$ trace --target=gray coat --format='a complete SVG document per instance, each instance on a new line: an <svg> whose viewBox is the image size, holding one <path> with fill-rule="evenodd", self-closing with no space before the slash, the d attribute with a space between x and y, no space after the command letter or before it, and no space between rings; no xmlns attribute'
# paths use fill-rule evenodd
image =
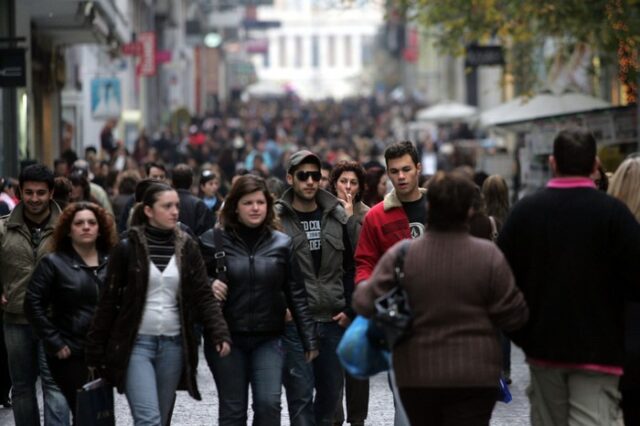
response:
<svg viewBox="0 0 640 426"><path fill-rule="evenodd" d="M322 252L320 268L316 276L314 264L307 237L292 206L293 198L293 189L288 189L276 203L275 208L283 227L284 232L292 238L294 250L305 279L305 284L309 307L314 320L322 322L331 321L333 316L347 309L343 280L344 272L343 259L346 249L343 238L343 231L348 221L347 215L339 201L331 194L323 190L319 190L316 196L316 201L322 210L321 237Z"/></svg>

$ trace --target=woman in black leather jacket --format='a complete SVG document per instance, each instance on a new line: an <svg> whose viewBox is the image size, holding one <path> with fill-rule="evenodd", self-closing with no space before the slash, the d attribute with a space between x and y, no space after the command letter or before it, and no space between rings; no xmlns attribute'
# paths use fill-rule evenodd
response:
<svg viewBox="0 0 640 426"><path fill-rule="evenodd" d="M100 289L105 281L108 252L118 240L112 216L96 204L85 202L79 202L68 205L61 215L54 231L52 252L41 259L33 274L25 296L25 313L35 332L43 342L48 364L53 378L60 388L73 413L75 408L76 390L86 383L89 376L84 354L86 338L98 300Z"/></svg>
<svg viewBox="0 0 640 426"><path fill-rule="evenodd" d="M280 411L281 385L284 356L280 338L284 331L286 308L290 309L303 341L307 362L318 355L314 324L308 309L304 283L294 257L291 239L284 233L277 231L273 200L263 179L252 175L246 175L239 178L233 185L220 214L221 229L211 229L201 236L201 245L209 273L214 279L212 286L215 297L223 303L223 312L231 333L234 345L228 358L220 358L205 340L205 355L217 385L219 396L219 422L220 426L247 425L248 386L251 386L253 398L254 424L263 426L280 425ZM224 252L223 262L217 263L215 253ZM223 269L223 263L226 268L225 281L216 271Z"/></svg>

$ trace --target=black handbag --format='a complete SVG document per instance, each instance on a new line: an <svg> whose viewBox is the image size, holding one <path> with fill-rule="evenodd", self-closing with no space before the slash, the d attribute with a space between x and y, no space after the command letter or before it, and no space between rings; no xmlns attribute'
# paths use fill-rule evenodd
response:
<svg viewBox="0 0 640 426"><path fill-rule="evenodd" d="M406 338L411 327L413 317L411 311L407 294L401 285L404 277L404 260L411 240L404 240L400 245L394 268L394 273L396 286L388 292L374 301L375 311L373 318L373 328L369 333L369 337L378 343L377 344L392 350L399 343Z"/></svg>
<svg viewBox="0 0 640 426"><path fill-rule="evenodd" d="M113 387L107 382L102 378L92 381L86 384L77 391L75 414L75 425L80 426L114 426L115 424Z"/></svg>

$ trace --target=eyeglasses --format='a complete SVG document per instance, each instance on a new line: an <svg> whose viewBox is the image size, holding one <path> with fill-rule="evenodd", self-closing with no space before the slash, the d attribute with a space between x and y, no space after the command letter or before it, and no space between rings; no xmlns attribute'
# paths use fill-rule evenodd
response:
<svg viewBox="0 0 640 426"><path fill-rule="evenodd" d="M295 174L298 180L302 181L306 181L311 177L313 181L318 182L320 181L322 176L320 171L297 171Z"/></svg>

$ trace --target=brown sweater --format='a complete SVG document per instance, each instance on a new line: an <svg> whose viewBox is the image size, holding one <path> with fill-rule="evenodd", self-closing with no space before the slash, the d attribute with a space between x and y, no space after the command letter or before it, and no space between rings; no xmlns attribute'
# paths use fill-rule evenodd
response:
<svg viewBox="0 0 640 426"><path fill-rule="evenodd" d="M515 285L513 275L503 255L493 243L472 237L465 231L446 232L428 231L424 236L411 242L405 258L405 278L402 283L408 295L414 316L410 337L394 349L393 361L398 387L474 387L497 386L501 367L501 352L497 335L498 328L509 331L522 327L528 319L528 309L522 294ZM354 309L361 314L369 317L373 312L373 301L394 286L393 270L398 248L397 243L379 261L370 280L358 286L354 295Z"/></svg>

